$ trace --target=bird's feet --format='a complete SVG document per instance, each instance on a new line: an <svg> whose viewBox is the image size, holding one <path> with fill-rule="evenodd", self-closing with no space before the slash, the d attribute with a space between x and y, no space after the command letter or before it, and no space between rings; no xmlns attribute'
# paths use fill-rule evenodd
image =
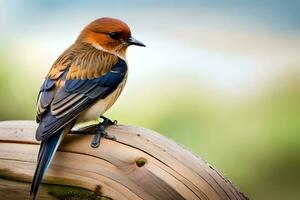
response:
<svg viewBox="0 0 300 200"><path fill-rule="evenodd" d="M108 126L115 125L117 124L117 121L115 120L113 121L103 116L100 117L104 120L95 128L94 135L94 136L91 143L91 147L96 148L100 145L101 137L103 137L112 140L116 140L116 137L114 136L108 135L106 131L105 131Z"/></svg>

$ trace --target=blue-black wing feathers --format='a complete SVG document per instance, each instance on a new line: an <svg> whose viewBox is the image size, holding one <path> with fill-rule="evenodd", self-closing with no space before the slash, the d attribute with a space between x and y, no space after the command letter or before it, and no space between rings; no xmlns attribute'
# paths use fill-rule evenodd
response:
<svg viewBox="0 0 300 200"><path fill-rule="evenodd" d="M38 157L38 163L35 172L33 180L31 186L30 194L33 195L33 200L35 199L38 189L44 175L48 168L56 150L58 147L63 134L62 131L58 131L57 133L43 141L42 140Z"/></svg>
<svg viewBox="0 0 300 200"><path fill-rule="evenodd" d="M108 73L97 78L82 80L80 79L64 80L68 69L62 74L61 79L65 81L64 86L60 87L54 94L53 90L54 84L52 80L47 79L43 85L41 91L43 95L39 98L42 100L41 105L46 110L41 117L39 126L36 133L36 140L45 140L79 115L83 111L96 101L100 99L104 98L114 91L124 78L127 70L127 65L125 61L120 58L117 63L113 65Z"/></svg>

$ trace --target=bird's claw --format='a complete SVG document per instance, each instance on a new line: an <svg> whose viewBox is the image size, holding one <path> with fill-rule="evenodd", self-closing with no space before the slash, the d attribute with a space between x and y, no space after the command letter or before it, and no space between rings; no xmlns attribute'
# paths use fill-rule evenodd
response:
<svg viewBox="0 0 300 200"><path fill-rule="evenodd" d="M104 138L116 141L116 137L114 136L108 135L106 131L105 130L108 126L115 125L117 124L117 120L115 120L113 121L103 116L99 117L103 119L103 121L96 127L95 132L95 134L93 138L91 143L91 147L96 148L100 145L101 137L105 137Z"/></svg>
<svg viewBox="0 0 300 200"><path fill-rule="evenodd" d="M102 123L104 123L104 122L109 124L110 125L117 125L118 121L116 120L113 121L106 117L102 116L99 117L104 120L103 121Z"/></svg>
<svg viewBox="0 0 300 200"><path fill-rule="evenodd" d="M95 134L92 140L91 145L92 148L97 148L100 144L101 139L102 135L102 132L104 132L99 130L95 130Z"/></svg>
<svg viewBox="0 0 300 200"><path fill-rule="evenodd" d="M102 136L105 138L111 140L115 141L118 139L114 136L112 135L108 135L106 132L106 134Z"/></svg>

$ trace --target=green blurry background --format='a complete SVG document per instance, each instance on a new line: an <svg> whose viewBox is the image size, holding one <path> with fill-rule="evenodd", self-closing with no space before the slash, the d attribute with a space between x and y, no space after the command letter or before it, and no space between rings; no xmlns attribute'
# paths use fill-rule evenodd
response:
<svg viewBox="0 0 300 200"><path fill-rule="evenodd" d="M147 44L147 48L130 47L128 54L130 72L127 86L117 103L106 115L117 120L121 123L131 124L155 130L177 141L201 156L214 165L235 183L252 199L300 199L300 65L300 1L256 1L185 1L91 1L64 1L52 0L36 1L30 0L8 1L0 0L0 120L27 119L34 119L36 97L44 77L54 60L73 42L80 31L86 24L98 17L109 16L122 19L129 24L135 37Z"/></svg>

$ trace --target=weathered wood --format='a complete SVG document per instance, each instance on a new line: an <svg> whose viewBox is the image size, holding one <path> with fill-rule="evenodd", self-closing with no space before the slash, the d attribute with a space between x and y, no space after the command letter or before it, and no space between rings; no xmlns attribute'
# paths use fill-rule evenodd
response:
<svg viewBox="0 0 300 200"><path fill-rule="evenodd" d="M99 195L114 199L161 199L189 199L247 199L230 181L205 161L160 134L141 128L130 126L119 125L108 128L107 133L116 137L117 141L103 139L99 148L94 149L89 146L93 135L68 135L60 146L44 179L44 183L71 186L83 188L93 191ZM28 198L29 185L36 165L36 160L39 144L34 138L36 124L31 121L8 121L0 123L0 177L5 178L0 180L0 197L16 190L12 189L12 181L16 183L16 188L27 191L18 193ZM47 187L43 184L36 199L51 199L47 193Z"/></svg>
<svg viewBox="0 0 300 200"><path fill-rule="evenodd" d="M77 200L81 199L100 200L110 200L110 198L102 197L94 192L84 189L73 187L49 184L42 184L39 189L38 199L49 200L55 200L59 199L68 200ZM12 200L31 199L29 194L30 192L30 183L14 181L0 178L0 199L7 200L14 199Z"/></svg>

